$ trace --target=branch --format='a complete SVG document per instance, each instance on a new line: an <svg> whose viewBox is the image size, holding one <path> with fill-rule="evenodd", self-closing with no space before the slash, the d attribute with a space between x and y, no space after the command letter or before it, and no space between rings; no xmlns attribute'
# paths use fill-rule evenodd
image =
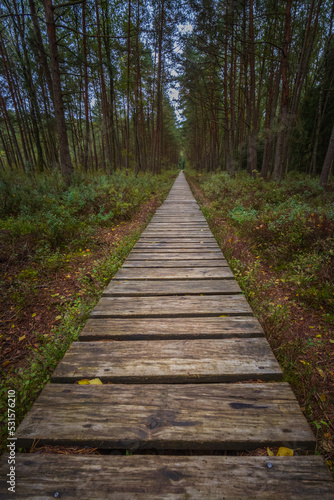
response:
<svg viewBox="0 0 334 500"><path fill-rule="evenodd" d="M57 5L53 5L52 8L54 10L65 7L75 5L86 2L86 0L72 0L74 1L67 2L63 4Z"/></svg>

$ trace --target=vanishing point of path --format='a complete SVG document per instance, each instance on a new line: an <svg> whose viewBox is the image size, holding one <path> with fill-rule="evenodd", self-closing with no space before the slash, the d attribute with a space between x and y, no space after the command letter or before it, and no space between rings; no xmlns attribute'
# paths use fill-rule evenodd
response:
<svg viewBox="0 0 334 500"><path fill-rule="evenodd" d="M180 173L165 202L159 209L94 309L77 342L73 343L34 405L17 430L17 447L29 449L33 444L77 447L81 449L98 448L100 455L79 454L75 455L16 453L16 494L9 493L5 478L8 470L7 457L2 458L0 497L25 499L86 499L147 500L160 498L212 500L233 499L334 499L334 483L322 457L314 455L315 438L288 384L282 381L282 372L265 338L261 327L241 291L187 184L184 175ZM281 446L308 451L308 455L275 457L240 455L239 451ZM99 378L104 385L77 385L77 380Z"/></svg>

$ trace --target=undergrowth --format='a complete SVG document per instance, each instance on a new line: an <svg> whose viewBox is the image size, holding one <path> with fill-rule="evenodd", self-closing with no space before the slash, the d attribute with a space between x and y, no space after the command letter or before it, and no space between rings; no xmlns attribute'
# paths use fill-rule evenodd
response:
<svg viewBox="0 0 334 500"><path fill-rule="evenodd" d="M107 176L101 173L76 175L71 186L67 187L57 173L29 178L5 174L0 181L0 254L1 280L0 335L1 355L0 412L3 422L1 438L1 446L6 444L6 431L7 391L12 388L16 394L16 426L21 421L46 383L72 341L76 340L91 310L99 299L104 288L122 264L143 229L156 205L161 203L169 191L176 175L177 171L167 171L160 175L142 174L137 177L120 173ZM146 202L147 209L139 212Z"/></svg>
<svg viewBox="0 0 334 500"><path fill-rule="evenodd" d="M318 186L318 180L290 173L282 183L264 181L261 177L252 178L246 173L238 173L234 179L224 173L204 174L189 171L188 178L216 237L248 301L263 327L270 344L283 370L284 380L290 383L305 414L317 437L317 451L325 456L330 467L334 469L334 301L334 191L330 185L326 191Z"/></svg>
<svg viewBox="0 0 334 500"><path fill-rule="evenodd" d="M320 309L329 323L334 323L334 193L319 187L317 180L300 175L289 175L282 183L264 181L261 177L252 178L247 174L239 174L234 180L226 174L215 174L210 176L199 176L201 186L205 195L211 202L211 208L215 216L223 217L228 225L233 227L237 235L247 238L252 253L275 272L280 273L280 278L296 286L296 298L306 304Z"/></svg>

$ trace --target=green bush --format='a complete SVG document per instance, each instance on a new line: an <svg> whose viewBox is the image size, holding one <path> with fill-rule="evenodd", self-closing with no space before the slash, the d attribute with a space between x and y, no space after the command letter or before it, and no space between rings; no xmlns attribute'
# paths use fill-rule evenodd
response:
<svg viewBox="0 0 334 500"><path fill-rule="evenodd" d="M289 174L283 182L265 181L259 177L252 178L243 171L233 179L225 173L207 174L197 177L205 194L209 199L215 214L235 228L236 233L248 240L250 250L266 264L280 272L284 280L292 283L296 288L297 297L306 303L323 309L334 315L334 237L334 194L330 190L325 191L318 186L318 180L299 174Z"/></svg>
<svg viewBox="0 0 334 500"><path fill-rule="evenodd" d="M39 246L47 245L52 249L65 246L76 241L79 245L97 227L105 227L112 226L116 221L129 219L142 203L146 201L154 194L160 194L168 189L176 172L168 171L158 176L147 173L136 176L117 173L110 175L98 173L90 174L78 173L74 175L72 184L68 187L57 172L40 174L29 177L22 174L12 173L3 173L0 182L0 230L5 240L12 240L28 234L34 235Z"/></svg>

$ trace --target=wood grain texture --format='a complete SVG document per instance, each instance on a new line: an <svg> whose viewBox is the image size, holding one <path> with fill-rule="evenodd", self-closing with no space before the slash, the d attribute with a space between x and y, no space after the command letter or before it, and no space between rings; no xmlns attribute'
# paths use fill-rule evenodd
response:
<svg viewBox="0 0 334 500"><path fill-rule="evenodd" d="M217 249L213 247L208 247L182 248L179 246L178 248L160 247L154 246L148 247L144 246L143 248L137 247L132 249L131 253L129 254L128 258L135 259L142 254L149 254L153 258L159 258L159 253L161 259L161 255L165 255L166 259L174 258L182 259L182 255L186 253L185 258L206 258L213 257L217 257L224 258L224 257L220 249Z"/></svg>
<svg viewBox="0 0 334 500"><path fill-rule="evenodd" d="M205 244L210 243L217 244L217 242L213 236L201 236L193 237L178 235L172 235L168 234L163 236L159 235L141 236L138 242L141 243L153 242L160 243L177 243L183 245L184 243L201 244Z"/></svg>
<svg viewBox="0 0 334 500"><path fill-rule="evenodd" d="M80 456L21 454L17 456L17 468L20 472L14 499L21 500L54 499L55 492L59 492L59 498L70 500L107 500L154 500L158 499L181 500L189 499L196 500L243 500L247 499L268 500L332 500L334 496L334 485L333 480L323 458L318 456L274 457L252 457L212 456L183 457L138 455L130 456ZM5 499L8 492L5 478L8 471L7 456L3 456L0 467L0 496Z"/></svg>
<svg viewBox="0 0 334 500"><path fill-rule="evenodd" d="M122 297L139 296L154 296L177 295L217 295L221 294L226 295L230 294L241 293L241 289L235 280L176 280L146 281L126 280L120 281L112 280L103 293L104 296L118 296Z"/></svg>
<svg viewBox="0 0 334 500"><path fill-rule="evenodd" d="M122 384L102 385L49 384L45 387L32 408L16 431L17 447L29 447L36 439L41 447L45 444L70 445L137 450L148 448L164 449L225 450L253 449L266 446L285 446L290 448L315 449L315 438L288 384L279 382L272 384L251 383L243 384L210 384L126 385Z"/></svg>
<svg viewBox="0 0 334 500"><path fill-rule="evenodd" d="M102 319L88 319L84 327L79 336L79 340L85 341L106 339L113 340L165 339L228 338L260 337L264 336L263 330L258 320L253 317L208 317L202 318L177 318L151 319L116 319L110 318Z"/></svg>
<svg viewBox="0 0 334 500"><path fill-rule="evenodd" d="M153 237L158 236L163 236L165 235L169 237L181 237L183 238L188 237L192 238L208 237L213 238L212 231L205 229L181 229L179 230L170 228L170 230L166 229L159 229L149 228L144 230L141 237L145 237L149 236Z"/></svg>
<svg viewBox="0 0 334 500"><path fill-rule="evenodd" d="M205 222L192 222L184 223L172 222L168 223L160 222L155 222L151 221L147 228L151 230L156 230L160 231L161 230L166 231L164 230L170 231L168 230L177 231L183 231L183 230L187 231L191 230L198 231L204 230L202 229L210 230L208 224Z"/></svg>
<svg viewBox="0 0 334 500"><path fill-rule="evenodd" d="M217 242L206 242L202 241L194 243L173 241L165 242L156 241L146 241L145 242L139 241L134 245L133 250L140 250L148 248L156 249L160 251L164 249L174 252L177 251L200 251L202 252L215 250L217 251L221 251L219 246L218 246Z"/></svg>
<svg viewBox="0 0 334 500"><path fill-rule="evenodd" d="M175 216L168 215L168 214L164 215L160 214L162 215L156 215L151 219L151 223L157 223L155 224L164 223L175 223L185 225L189 223L202 223L207 224L207 223L206 219L202 216L198 215L188 215L188 216L180 214Z"/></svg>
<svg viewBox="0 0 334 500"><path fill-rule="evenodd" d="M224 259L222 252L211 250L207 250L204 252L186 252L185 250L176 252L168 252L164 253L148 252L143 251L139 252L138 250L132 250L128 256L126 262L132 261L153 260L189 260L201 260L199 261L208 260L219 260Z"/></svg>
<svg viewBox="0 0 334 500"><path fill-rule="evenodd" d="M282 380L282 372L265 338L250 338L248 339L212 339L208 343L206 339L196 340L162 340L99 342L73 342L52 376L52 382L71 383L83 379L100 378L103 382L122 383L187 383L191 382L200 383L234 382L244 380Z"/></svg>
<svg viewBox="0 0 334 500"><path fill-rule="evenodd" d="M154 500L158 499L181 500L244 500L248 498L253 500L334 500L334 486L333 479L322 457L318 456L283 457L240 457L218 456L178 457L140 455L126 456L88 456L40 455L23 453L17 456L17 470L21 471L15 494L16 500L53 500L55 492L59 492L59 498L70 500L110 500ZM0 496L5 499L8 492L5 480L8 469L7 456L3 456L0 467Z"/></svg>
<svg viewBox="0 0 334 500"><path fill-rule="evenodd" d="M91 317L130 317L134 318L147 317L184 317L234 315L252 315L252 311L247 301L243 295L211 295L209 296L185 296L145 297L102 297L90 314Z"/></svg>
<svg viewBox="0 0 334 500"><path fill-rule="evenodd" d="M213 267L198 267L194 268L148 268L144 269L128 268L120 269L113 278L117 280L122 279L149 280L178 279L199 279L203 278L212 279L220 279L224 278L229 279L234 279L234 276L231 270L227 267L219 267L221 268Z"/></svg>
<svg viewBox="0 0 334 500"><path fill-rule="evenodd" d="M228 267L228 262L221 257L220 255L220 259L191 259L191 258L180 260L182 259L166 260L158 259L135 260L131 259L124 262L122 267L125 269L128 268L176 268L183 268L210 267Z"/></svg>

